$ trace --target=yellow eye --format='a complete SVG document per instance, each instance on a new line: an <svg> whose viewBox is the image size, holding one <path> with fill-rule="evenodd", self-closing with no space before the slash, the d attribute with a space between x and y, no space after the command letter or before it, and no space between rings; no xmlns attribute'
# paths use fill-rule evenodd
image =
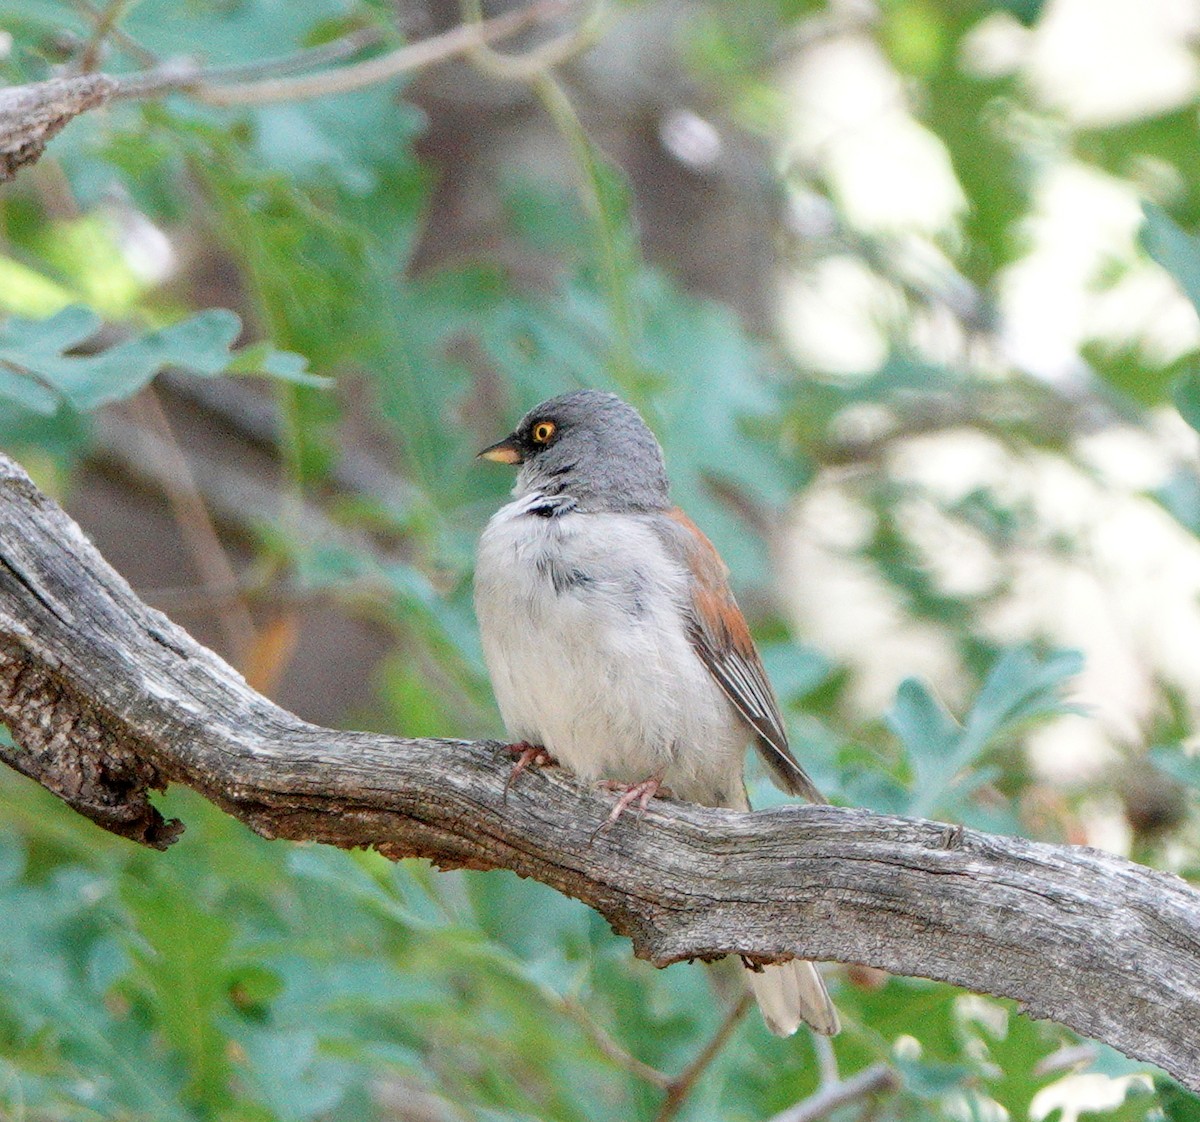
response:
<svg viewBox="0 0 1200 1122"><path fill-rule="evenodd" d="M554 423L549 421L540 421L532 428L532 440L538 444L545 444L549 442L555 431L556 427Z"/></svg>

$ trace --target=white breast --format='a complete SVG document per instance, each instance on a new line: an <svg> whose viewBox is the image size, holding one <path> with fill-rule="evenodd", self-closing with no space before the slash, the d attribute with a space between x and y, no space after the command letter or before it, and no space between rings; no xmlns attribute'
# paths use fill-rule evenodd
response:
<svg viewBox="0 0 1200 1122"><path fill-rule="evenodd" d="M748 736L744 724L693 650L684 628L681 609L689 601L686 569L668 555L644 515L570 512L547 518L528 513L541 497L533 494L506 505L491 519L481 539L476 574L476 606L485 654L496 697L511 738L543 745L560 763L586 780L605 778L632 783L659 774L679 797L709 803L740 805L742 758Z"/></svg>

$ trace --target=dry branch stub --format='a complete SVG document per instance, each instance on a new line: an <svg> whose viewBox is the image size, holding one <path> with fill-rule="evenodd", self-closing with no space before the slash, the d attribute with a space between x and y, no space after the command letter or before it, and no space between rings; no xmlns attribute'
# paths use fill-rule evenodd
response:
<svg viewBox="0 0 1200 1122"><path fill-rule="evenodd" d="M48 140L76 116L109 100L118 89L118 81L99 73L50 80L36 84L0 89L0 183L11 179L22 166L35 162L41 155Z"/></svg>
<svg viewBox="0 0 1200 1122"><path fill-rule="evenodd" d="M1200 894L1177 878L1092 849L1030 842L846 808L793 806L746 814L665 801L594 836L611 803L552 767L525 774L504 798L511 759L493 743L401 738L326 729L306 723L255 692L227 664L137 597L66 515L37 489L18 465L0 456L0 715L20 747L0 747L0 757L103 827L161 849L178 833L151 805L149 793L173 781L192 787L263 835L375 848L392 857L421 856L447 867L508 868L593 906L655 964L735 953L764 962L796 957L860 963L1016 999L1027 1009L1162 1067L1195 1091L1200 1085Z"/></svg>

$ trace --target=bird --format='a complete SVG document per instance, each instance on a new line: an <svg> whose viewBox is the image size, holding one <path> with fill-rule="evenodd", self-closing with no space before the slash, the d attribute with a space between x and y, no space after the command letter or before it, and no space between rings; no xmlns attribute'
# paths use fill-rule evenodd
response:
<svg viewBox="0 0 1200 1122"><path fill-rule="evenodd" d="M529 765L559 764L585 783L599 783L619 792L609 823L637 801L643 812L652 796L666 794L703 805L749 810L743 774L746 747L753 741L778 787L815 803L826 801L793 755L772 687L741 611L729 587L727 567L707 537L671 500L662 447L639 413L616 394L583 388L548 399L530 410L510 434L480 451L479 457L519 468L511 500L491 517L479 540L474 581L475 609L491 685L517 760L510 781ZM743 959L764 1023L776 1035L791 1036L803 1021L824 1036L839 1032L839 1017L815 964L802 960L759 966Z"/></svg>

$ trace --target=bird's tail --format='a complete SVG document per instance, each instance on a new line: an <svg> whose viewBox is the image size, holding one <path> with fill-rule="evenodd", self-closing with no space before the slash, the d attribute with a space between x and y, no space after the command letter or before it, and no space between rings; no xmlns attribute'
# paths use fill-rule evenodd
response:
<svg viewBox="0 0 1200 1122"><path fill-rule="evenodd" d="M792 960L781 964L767 965L758 971L748 970L749 982L765 1022L772 1032L780 1036L791 1036L802 1022L807 1023L815 1032L829 1036L837 1034L840 1028L839 1017L816 966L810 961Z"/></svg>

